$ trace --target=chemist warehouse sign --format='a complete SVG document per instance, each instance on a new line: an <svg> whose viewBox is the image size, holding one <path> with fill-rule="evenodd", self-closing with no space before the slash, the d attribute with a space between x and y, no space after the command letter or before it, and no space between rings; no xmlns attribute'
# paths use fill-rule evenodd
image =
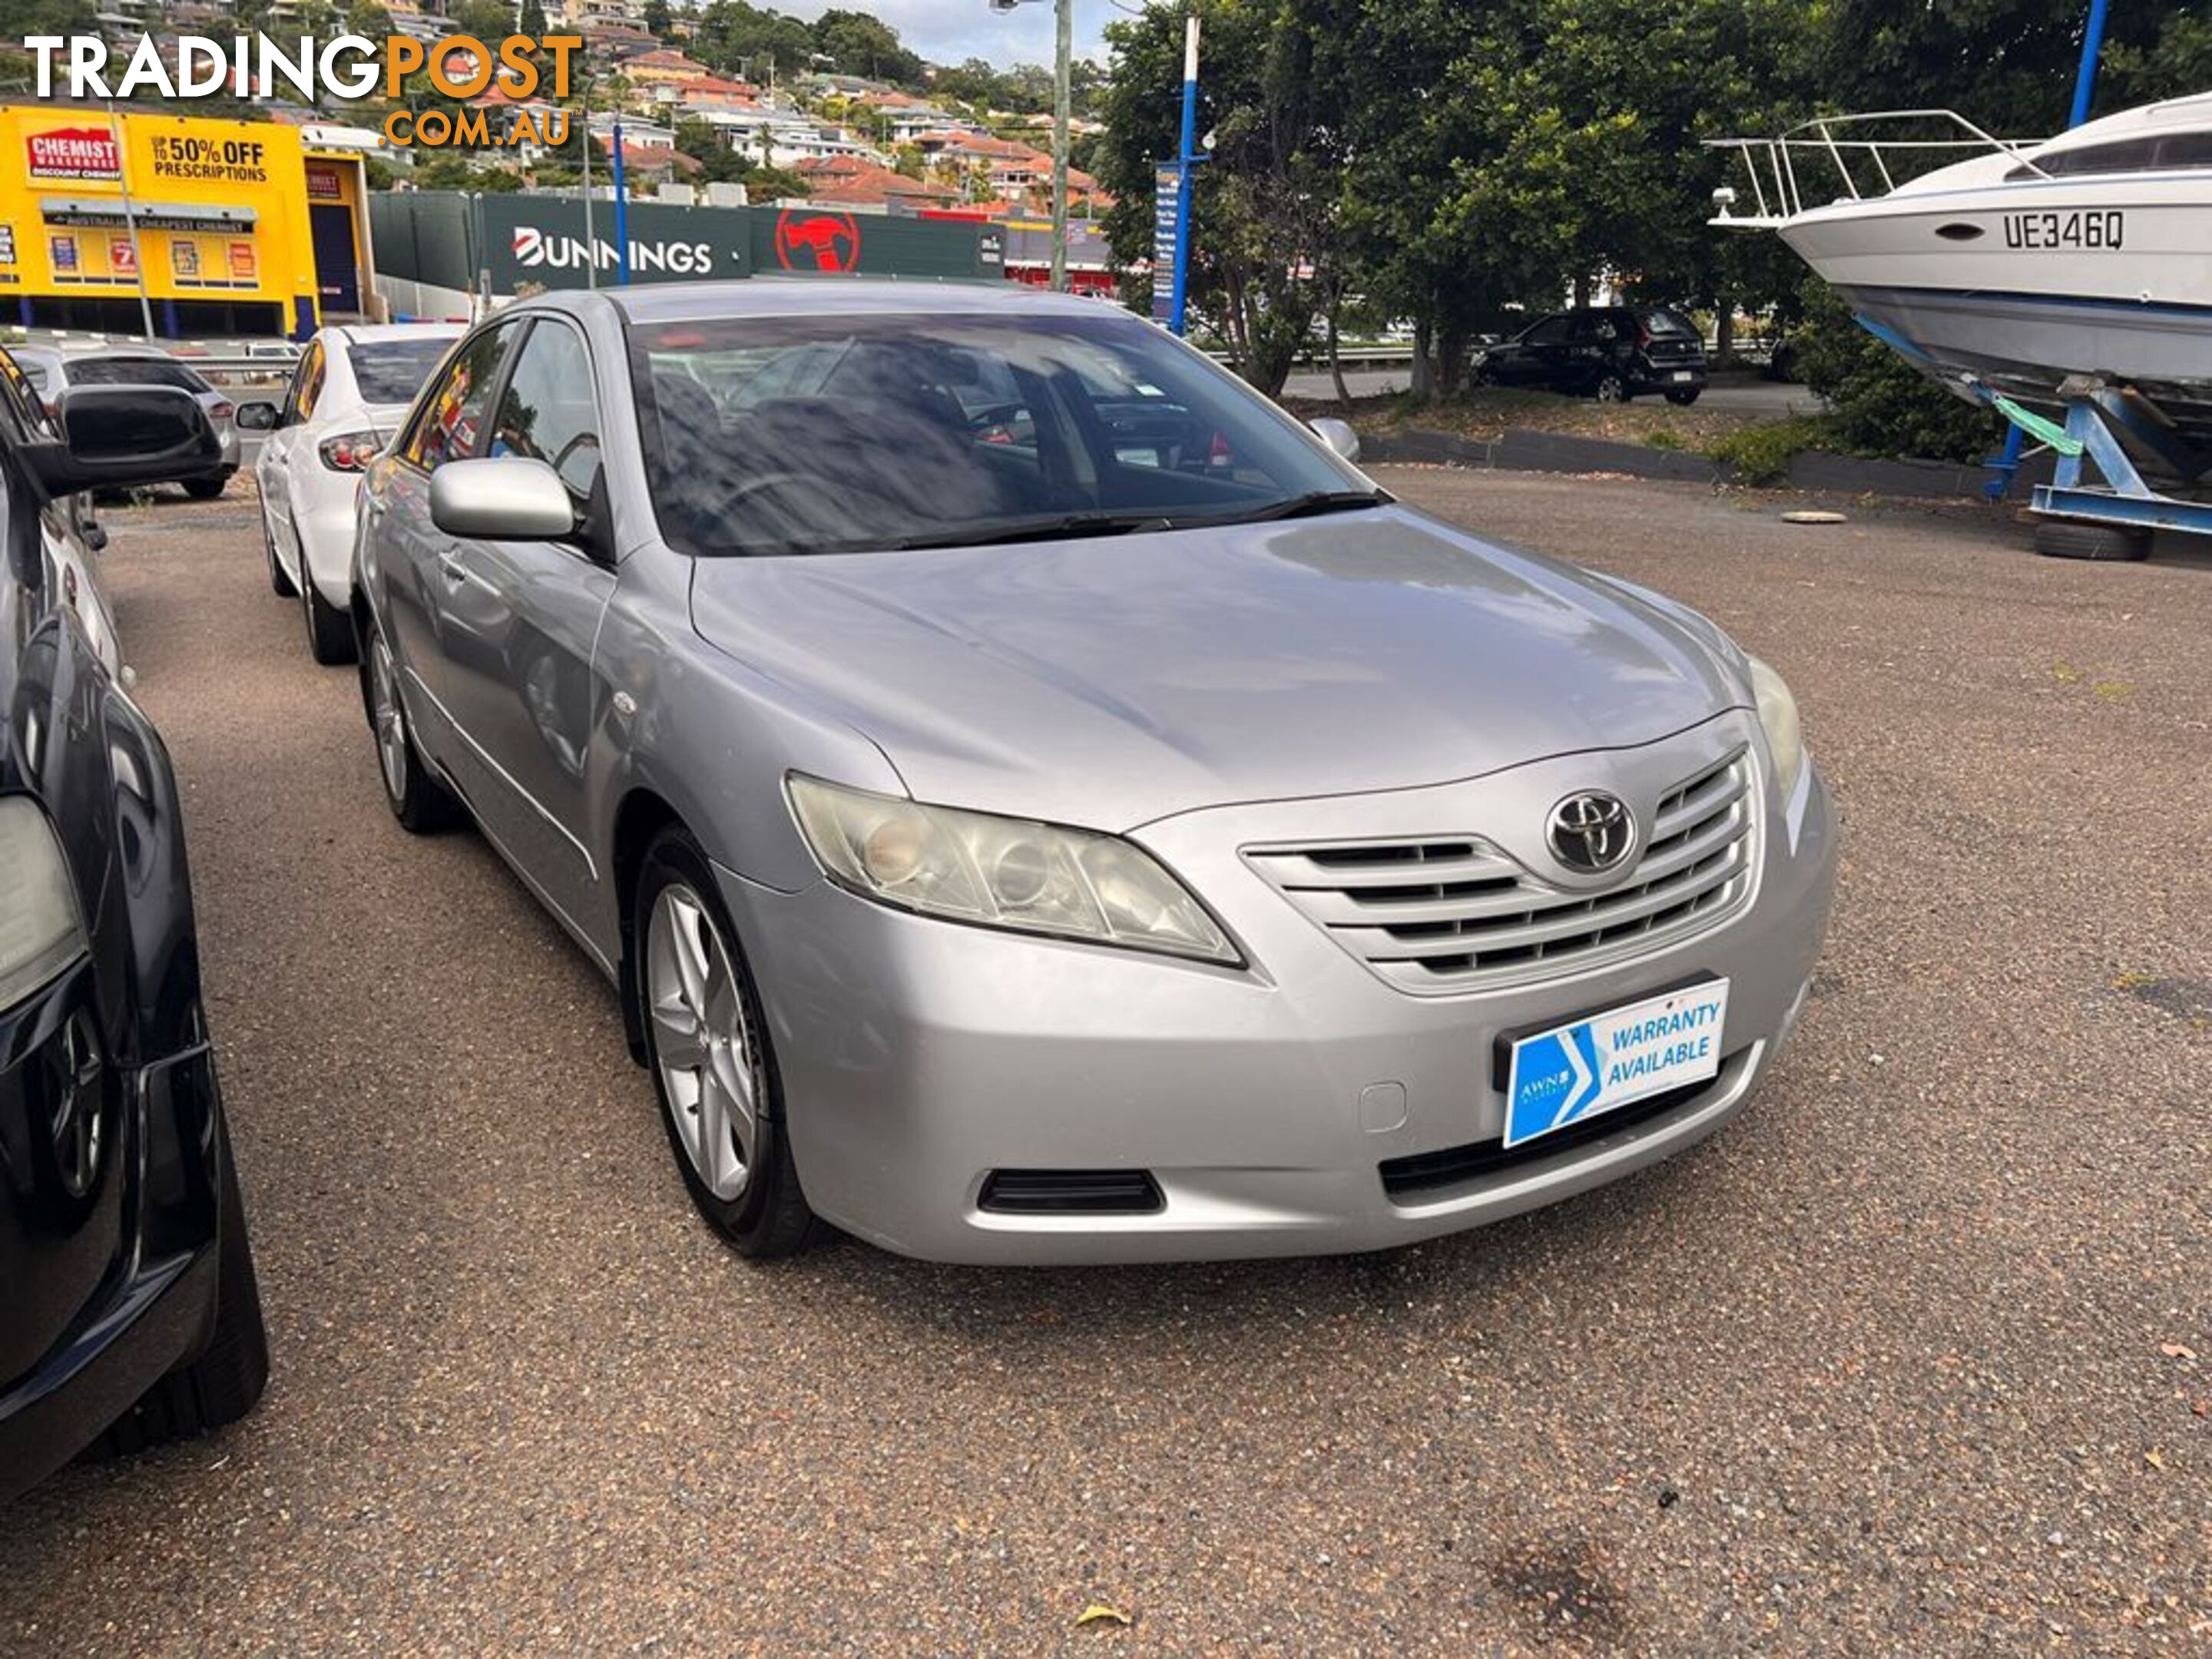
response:
<svg viewBox="0 0 2212 1659"><path fill-rule="evenodd" d="M282 41L258 33L230 38L140 35L133 46L115 48L99 36L27 35L21 44L33 62L33 88L38 100L125 100L149 95L169 100L224 94L261 100L280 98L319 106L328 100L356 100L377 94L396 101L410 76L424 76L434 91L459 103L478 98L496 81L512 100L569 94L572 55L583 46L581 35L511 35L493 44L469 35L450 35L428 44L401 34L378 40L349 33L319 41L306 35ZM383 134L392 145L488 147L521 144L561 145L568 138L569 113L556 109L534 120L528 111L517 111L511 125L494 131L483 110L401 109L386 116ZM94 128L40 135L30 156L33 178L86 179L118 178L114 146ZM178 139L184 151L154 170L172 178L255 182L258 159L243 154L198 154L195 140ZM217 151L242 150L249 146L218 144Z"/></svg>

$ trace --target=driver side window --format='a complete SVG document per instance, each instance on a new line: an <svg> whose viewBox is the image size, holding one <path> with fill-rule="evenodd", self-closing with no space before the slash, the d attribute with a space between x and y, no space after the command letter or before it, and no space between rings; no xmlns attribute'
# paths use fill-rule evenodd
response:
<svg viewBox="0 0 2212 1659"><path fill-rule="evenodd" d="M472 456L487 416L491 388L497 383L503 362L520 332L520 324L507 322L480 333L454 356L435 388L418 409L400 453L404 459L428 472L447 461Z"/></svg>
<svg viewBox="0 0 2212 1659"><path fill-rule="evenodd" d="M1555 315L1546 319L1530 329L1523 337L1522 344L1540 345L1564 342L1568 337L1570 319L1563 315Z"/></svg>
<svg viewBox="0 0 2212 1659"><path fill-rule="evenodd" d="M512 455L544 460L558 474L580 507L590 500L601 469L601 453L590 357L581 337L573 327L553 319L540 319L530 331L501 398L486 453L489 456Z"/></svg>

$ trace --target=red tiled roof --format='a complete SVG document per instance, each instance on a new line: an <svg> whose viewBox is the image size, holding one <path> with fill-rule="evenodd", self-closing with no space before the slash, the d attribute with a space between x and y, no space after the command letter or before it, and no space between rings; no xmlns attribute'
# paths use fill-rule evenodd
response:
<svg viewBox="0 0 2212 1659"><path fill-rule="evenodd" d="M957 192L851 156L802 157L794 168L807 182L809 199L861 204L897 201L957 201Z"/></svg>

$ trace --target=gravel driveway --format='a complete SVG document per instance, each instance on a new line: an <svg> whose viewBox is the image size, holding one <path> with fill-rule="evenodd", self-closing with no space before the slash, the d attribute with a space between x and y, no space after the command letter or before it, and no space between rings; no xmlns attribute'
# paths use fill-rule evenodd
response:
<svg viewBox="0 0 2212 1659"><path fill-rule="evenodd" d="M127 647L185 783L214 1026L260 1255L276 1375L262 1409L218 1438L52 1480L0 1520L0 1650L13 1654L631 1653L1946 1654L2212 1653L2212 558L2100 568L2034 559L2019 527L1973 513L1863 512L1836 528L1784 526L1778 501L1628 482L1384 470L1390 487L1468 524L1656 584L1709 611L1790 678L1848 826L1842 890L1815 1003L1771 1088L1717 1141L1601 1194L1444 1243L1373 1258L1166 1270L991 1273L911 1264L850 1243L772 1269L748 1268L694 1221L609 991L475 836L410 839L384 811L352 676L310 665L297 608L270 595L246 501L114 512L107 568ZM1097 1602L1134 1620L1077 1622Z"/></svg>

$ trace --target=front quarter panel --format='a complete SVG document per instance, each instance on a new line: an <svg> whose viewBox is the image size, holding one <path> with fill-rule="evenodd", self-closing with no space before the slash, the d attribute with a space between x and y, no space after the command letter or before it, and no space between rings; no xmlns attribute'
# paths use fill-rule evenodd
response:
<svg viewBox="0 0 2212 1659"><path fill-rule="evenodd" d="M656 542L623 560L617 592L603 621L595 660L607 702L602 735L608 751L595 811L601 868L614 872L617 825L627 803L641 791L660 799L687 825L714 862L764 886L789 892L818 879L820 871L793 827L784 796L784 778L793 769L885 793L904 793L904 785L879 748L850 726L812 704L801 689L777 680L710 644L693 628L689 608L692 560ZM619 911L627 896L603 882L605 902L592 931L611 956L618 946Z"/></svg>

